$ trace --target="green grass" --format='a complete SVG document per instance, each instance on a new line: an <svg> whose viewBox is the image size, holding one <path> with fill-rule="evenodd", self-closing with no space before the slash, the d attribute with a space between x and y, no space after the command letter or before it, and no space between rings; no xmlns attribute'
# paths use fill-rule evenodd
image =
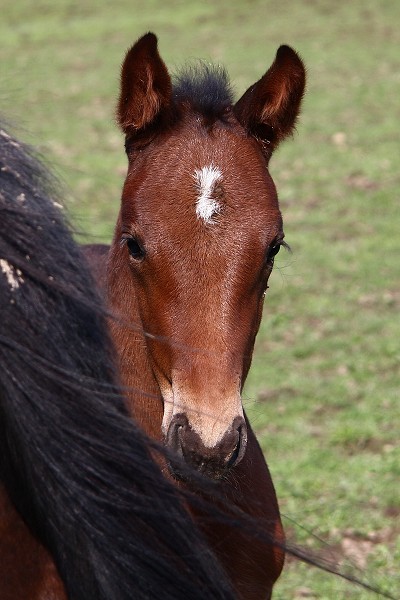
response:
<svg viewBox="0 0 400 600"><path fill-rule="evenodd" d="M336 2L326 0L269 2L260 0L186 1L52 1L3 0L0 26L2 77L0 96L4 113L23 127L23 137L39 145L66 184L73 221L89 240L108 241L112 235L125 168L122 140L113 117L120 65L125 49L142 33L151 29L159 35L161 52L172 68L190 57L201 57L226 64L239 94L268 68L279 43L290 43L301 53L308 67L308 90L297 134L280 149L270 165L279 190L286 234L294 254L280 253L271 283L252 368L245 394L245 403L259 436L274 478L289 536L321 553L353 562L366 580L399 595L400 470L399 431L400 336L399 179L400 4L388 0ZM275 592L275 599L369 599L373 595L297 562L290 561ZM315 539L311 532L324 539L331 549Z"/></svg>

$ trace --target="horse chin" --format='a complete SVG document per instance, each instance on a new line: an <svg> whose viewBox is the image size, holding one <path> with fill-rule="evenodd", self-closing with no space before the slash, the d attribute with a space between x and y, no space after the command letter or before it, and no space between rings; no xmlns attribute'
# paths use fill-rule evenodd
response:
<svg viewBox="0 0 400 600"><path fill-rule="evenodd" d="M220 481L225 479L232 468L225 466L222 467L205 461L195 466L186 463L179 460L173 463L169 461L168 465L168 469L171 476L177 481L194 486L201 487L202 480Z"/></svg>

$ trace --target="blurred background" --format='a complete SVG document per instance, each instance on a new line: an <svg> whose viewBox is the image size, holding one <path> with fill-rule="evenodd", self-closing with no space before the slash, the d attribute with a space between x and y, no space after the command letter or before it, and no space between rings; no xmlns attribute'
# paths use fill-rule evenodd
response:
<svg viewBox="0 0 400 600"><path fill-rule="evenodd" d="M2 0L0 25L1 111L14 124L16 133L39 148L64 184L67 203L79 241L107 242L111 239L126 167L122 137L113 120L120 66L126 49L146 30L158 34L160 52L171 71L189 59L201 58L226 65L238 97L269 68L279 44L288 43L300 53L308 67L308 88L297 133L276 152L270 169L278 188L287 239L294 252L280 252L271 281L251 373L245 391L245 407L256 429L273 475L289 539L312 548L321 556L347 566L353 574L396 595L400 587L400 453L399 442L400 322L399 147L400 93L400 3L389 0L230 1L104 0ZM290 559L275 592L274 599L369 599L374 595Z"/></svg>

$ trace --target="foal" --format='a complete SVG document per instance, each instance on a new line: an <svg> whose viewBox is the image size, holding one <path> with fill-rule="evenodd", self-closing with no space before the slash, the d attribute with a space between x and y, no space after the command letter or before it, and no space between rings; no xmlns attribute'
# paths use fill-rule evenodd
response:
<svg viewBox="0 0 400 600"><path fill-rule="evenodd" d="M129 50L123 63L117 118L124 135L129 165L112 247L89 247L86 256L105 282L110 309L118 318L111 320L111 329L118 352L123 383L134 392L128 394L131 412L147 433L169 446L195 468L220 482L220 495L258 519L270 544L259 543L219 524L204 529L231 578L240 597L249 600L270 597L273 585L281 571L284 558L281 548L284 537L275 492L266 462L242 408L241 393L250 365L268 280L276 255L283 243L284 235L276 190L268 169L269 159L279 143L293 131L305 86L305 69L299 57L290 47L281 46L270 69L234 104L225 71L204 65L181 73L173 83L157 49L157 38L149 32ZM173 475L181 480L181 474L171 469ZM107 274L100 268L107 263Z"/></svg>

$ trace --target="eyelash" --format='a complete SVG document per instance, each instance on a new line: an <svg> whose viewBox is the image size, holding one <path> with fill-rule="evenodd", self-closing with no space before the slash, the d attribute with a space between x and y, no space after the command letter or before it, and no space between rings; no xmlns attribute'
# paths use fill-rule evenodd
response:
<svg viewBox="0 0 400 600"><path fill-rule="evenodd" d="M269 263L273 262L274 259L282 247L290 251L290 246L283 240L278 242L277 242L270 246L267 253L266 262Z"/></svg>

